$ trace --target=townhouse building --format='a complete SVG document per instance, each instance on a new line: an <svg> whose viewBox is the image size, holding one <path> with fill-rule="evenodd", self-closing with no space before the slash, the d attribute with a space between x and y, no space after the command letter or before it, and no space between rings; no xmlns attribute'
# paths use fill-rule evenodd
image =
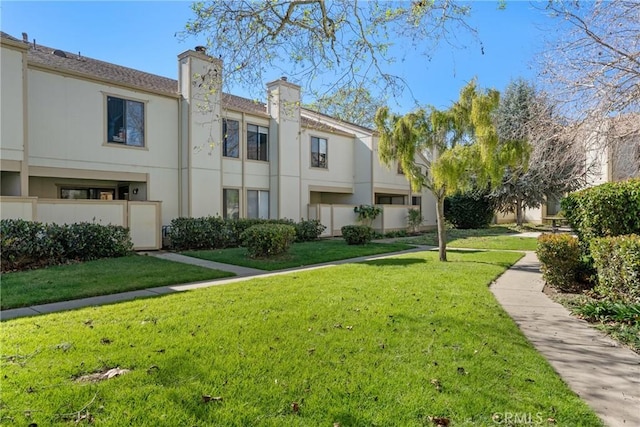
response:
<svg viewBox="0 0 640 427"><path fill-rule="evenodd" d="M406 178L395 167L387 168L378 162L376 131L303 108L300 87L284 78L267 83L264 103L222 92L222 60L208 56L202 47L181 53L177 58L178 80L171 79L38 44L1 33L0 114L0 198L2 218L16 218L63 223L93 221L129 226L136 249L158 249L161 244L160 230L175 218L204 216L317 219L327 226L326 235L339 235L341 226L355 221L354 205L375 203L385 207L382 215L373 226L382 231L405 229L408 208L421 208L426 226L435 226L435 201L428 191L413 193Z"/></svg>

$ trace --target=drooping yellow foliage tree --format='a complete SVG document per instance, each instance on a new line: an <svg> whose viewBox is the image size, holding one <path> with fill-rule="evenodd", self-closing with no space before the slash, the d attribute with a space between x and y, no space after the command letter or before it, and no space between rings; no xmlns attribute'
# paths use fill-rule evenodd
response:
<svg viewBox="0 0 640 427"><path fill-rule="evenodd" d="M439 110L432 107L411 112L403 116L392 114L386 106L376 111L375 124L379 134L378 151L381 162L389 166L394 162L399 163L414 191L419 191L423 187L428 188L436 198L439 251L439 259L446 262L446 230L444 216L444 201L447 196L469 189L473 186L484 187L501 181L505 166L528 154L527 144L500 146L491 114L499 103L499 92L495 90L479 90L474 79L462 89L458 100L448 110ZM429 162L424 169L415 162L417 153L424 153Z"/></svg>

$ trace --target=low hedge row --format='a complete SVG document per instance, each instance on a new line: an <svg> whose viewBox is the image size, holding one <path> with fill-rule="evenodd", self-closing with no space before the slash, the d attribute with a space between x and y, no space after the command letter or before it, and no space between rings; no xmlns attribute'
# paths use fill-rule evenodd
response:
<svg viewBox="0 0 640 427"><path fill-rule="evenodd" d="M599 294L613 301L631 304L640 304L640 235L631 235L599 238L591 241L590 247L598 277L598 283L594 289Z"/></svg>
<svg viewBox="0 0 640 427"><path fill-rule="evenodd" d="M12 219L3 219L0 223L1 257L1 271L14 271L60 264L72 261L86 261L103 258L108 258L124 256L130 253L133 247L128 229L120 226L95 224L86 222L60 225Z"/></svg>
<svg viewBox="0 0 640 427"><path fill-rule="evenodd" d="M224 219L220 217L209 216L197 218L177 218L172 220L168 233L170 248L177 251L199 249L220 249L230 247L238 247L243 243L242 234L248 229L256 225L273 224L287 225L295 228L295 241L309 241L317 239L326 227L316 220L302 220L297 223L288 219L275 220L271 219Z"/></svg>

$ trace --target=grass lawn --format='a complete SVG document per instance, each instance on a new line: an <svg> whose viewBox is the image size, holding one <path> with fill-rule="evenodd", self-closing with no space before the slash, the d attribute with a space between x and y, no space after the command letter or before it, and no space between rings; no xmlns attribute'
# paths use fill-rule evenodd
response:
<svg viewBox="0 0 640 427"><path fill-rule="evenodd" d="M492 226L485 229L470 229L468 230L456 229L447 230L447 246L455 248L489 249L506 250L536 250L537 239L532 237L523 237L513 236L518 232L506 226ZM418 237L406 240L407 243L411 243L438 246L438 238L436 230Z"/></svg>
<svg viewBox="0 0 640 427"><path fill-rule="evenodd" d="M215 279L235 275L231 273L163 260L148 256L130 256L118 258L106 259L21 272L3 273L0 279L1 309L7 309L115 293L167 285Z"/></svg>
<svg viewBox="0 0 640 427"><path fill-rule="evenodd" d="M233 248L218 250L188 251L183 252L184 255L219 262L270 271L316 264L333 261L364 256L374 255L405 250L414 247L403 243L372 243L365 245L348 245L342 240L323 240L308 242L294 243L290 248L287 254L269 259L252 259L247 257L246 248Z"/></svg>
<svg viewBox="0 0 640 427"><path fill-rule="evenodd" d="M0 334L2 344L2 425L69 425L78 420L105 426L335 426L416 426L435 425L429 417L449 418L452 426L494 426L497 414L517 414L545 426L551 417L557 426L601 426L595 414L561 381L541 355L537 353L492 296L487 285L521 256L514 252L450 252L448 263L439 263L435 252L410 253L388 259L255 279L249 281L154 298L3 322ZM129 369L128 374L98 382L80 382L79 377L113 368Z"/></svg>

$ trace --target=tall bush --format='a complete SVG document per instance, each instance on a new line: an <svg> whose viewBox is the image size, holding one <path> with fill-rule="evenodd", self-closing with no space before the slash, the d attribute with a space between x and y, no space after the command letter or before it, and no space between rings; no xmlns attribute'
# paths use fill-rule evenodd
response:
<svg viewBox="0 0 640 427"><path fill-rule="evenodd" d="M562 200L561 204L565 217L582 242L588 247L589 243L593 238L631 234L640 234L640 179L633 179L628 181L607 183L572 193Z"/></svg>
<svg viewBox="0 0 640 427"><path fill-rule="evenodd" d="M581 266L581 253L578 239L570 235L564 234L542 234L538 239L538 243L536 253L541 263L543 277L547 284L561 291L568 292L575 290L578 286L579 280L578 274Z"/></svg>
<svg viewBox="0 0 640 427"><path fill-rule="evenodd" d="M372 205L360 205L355 207L354 208L354 212L358 214L357 219L362 225L367 226L371 226L373 222L382 212L382 208L378 206Z"/></svg>
<svg viewBox="0 0 640 427"><path fill-rule="evenodd" d="M621 236L598 238L591 241L590 247L598 277L598 283L594 290L610 300L633 304L640 304L640 235Z"/></svg>
<svg viewBox="0 0 640 427"><path fill-rule="evenodd" d="M444 215L446 220L453 224L456 228L463 229L487 228L493 219L494 213L493 207L485 192L477 191L472 192L458 193L445 199L444 206Z"/></svg>

